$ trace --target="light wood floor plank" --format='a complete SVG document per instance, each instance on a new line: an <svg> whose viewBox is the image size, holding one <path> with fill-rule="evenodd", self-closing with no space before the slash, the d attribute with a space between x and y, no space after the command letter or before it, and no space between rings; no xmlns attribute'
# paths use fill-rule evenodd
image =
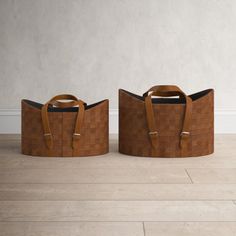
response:
<svg viewBox="0 0 236 236"><path fill-rule="evenodd" d="M91 157L69 158L54 158L38 157L26 156L19 153L14 154L7 154L0 156L0 169L9 168L40 169L44 168L45 169L49 168L52 169L78 169L89 168L93 169L100 168L107 168L105 169L114 168L171 168L236 168L236 156L230 156L224 155L218 156L214 155L205 157L183 158L154 158L136 157L124 155L117 153L111 153L101 156Z"/></svg>
<svg viewBox="0 0 236 236"><path fill-rule="evenodd" d="M132 221L236 221L236 205L231 201L62 201L0 201L0 221L121 221L125 222Z"/></svg>
<svg viewBox="0 0 236 236"><path fill-rule="evenodd" d="M142 223L138 222L131 222L127 223L123 222L0 222L0 236L61 236L143 236L143 228Z"/></svg>
<svg viewBox="0 0 236 236"><path fill-rule="evenodd" d="M9 154L2 156L0 154L0 169L7 168L41 169L43 168L48 169L46 168L62 169L60 168L69 169L81 169L94 168L92 169L101 168L134 168L190 168L236 168L236 156L223 156L218 157L214 156L205 157L185 158L169 158L171 159L163 158L149 158L126 156L118 153L112 154L111 153L103 156L74 158L56 158L36 157L26 156L19 154Z"/></svg>
<svg viewBox="0 0 236 236"><path fill-rule="evenodd" d="M236 184L0 184L0 200L22 200L26 201L35 200L41 201L48 200L52 201L81 200L232 200L236 199Z"/></svg>
<svg viewBox="0 0 236 236"><path fill-rule="evenodd" d="M31 169L42 168L67 168L72 169L85 168L154 168L175 168L236 168L236 155L235 151L236 135L216 135L215 153L209 156L192 158L146 158L123 155L118 153L117 150L118 140L110 140L110 153L102 156L78 158L51 158L27 156L20 154L20 140L8 140L0 139L0 168L27 168Z"/></svg>
<svg viewBox="0 0 236 236"><path fill-rule="evenodd" d="M221 236L225 235L230 236L235 236L236 234L236 222L145 222L145 236L159 236L157 235L166 236Z"/></svg>
<svg viewBox="0 0 236 236"><path fill-rule="evenodd" d="M36 157L29 156L23 155L17 152L18 153L12 153L1 155L0 153L0 169L5 168L23 168L27 169L46 168L70 169L75 168L75 169L90 168L151 168L170 168L170 166L174 168L236 168L236 154L231 156L224 154L217 156L217 154L212 155L203 157L183 158L155 158L137 157L124 155L117 153L110 153L105 155L92 157L68 158L58 158Z"/></svg>
<svg viewBox="0 0 236 236"><path fill-rule="evenodd" d="M117 140L110 140L110 154L102 156L82 158L51 158L24 156L20 154L20 142L19 137L9 136L0 136L0 236L33 236L55 235L110 236L145 236L152 236L156 235L167 236L197 236L236 235L236 153L235 149L236 135L216 135L215 144L215 153L211 156L191 158L145 158L122 155L117 152Z"/></svg>
<svg viewBox="0 0 236 236"><path fill-rule="evenodd" d="M236 168L216 168L218 169L211 168L207 168L205 169L187 169L187 171L189 174L194 184L195 183L236 183Z"/></svg>
<svg viewBox="0 0 236 236"><path fill-rule="evenodd" d="M141 168L137 169L1 169L0 174L0 183L191 183L189 178L184 169L160 169L156 168L150 169Z"/></svg>

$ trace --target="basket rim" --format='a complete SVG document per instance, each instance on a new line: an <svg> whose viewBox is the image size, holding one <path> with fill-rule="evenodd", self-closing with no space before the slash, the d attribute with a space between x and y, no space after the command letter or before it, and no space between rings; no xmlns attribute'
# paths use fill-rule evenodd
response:
<svg viewBox="0 0 236 236"><path fill-rule="evenodd" d="M39 111L41 111L41 109L44 104L39 103L32 100L26 99L22 99L21 101L22 105L24 103L28 106ZM78 107L65 108L61 108L51 107L49 109L48 107L48 112L78 112ZM101 105L105 103L109 103L109 100L107 99L105 99L98 102L90 104L85 106L85 110L91 110L96 108Z"/></svg>
<svg viewBox="0 0 236 236"><path fill-rule="evenodd" d="M170 105L185 104L185 101L181 99L175 98L152 98L152 100L153 104L164 105ZM188 95L192 100L193 103L197 102L207 96L212 93L214 94L214 89L210 88L191 94L192 95ZM124 89L119 89L119 93L125 93L125 94L133 99L141 102L144 103L144 97Z"/></svg>

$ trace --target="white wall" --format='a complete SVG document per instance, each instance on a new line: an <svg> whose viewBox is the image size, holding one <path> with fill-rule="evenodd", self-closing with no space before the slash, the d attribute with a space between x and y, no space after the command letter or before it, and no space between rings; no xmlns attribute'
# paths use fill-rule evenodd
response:
<svg viewBox="0 0 236 236"><path fill-rule="evenodd" d="M210 87L216 89L215 105L217 113L230 119L221 121L219 116L216 121L221 130L226 122L229 130L235 129L236 107L234 96L236 89L236 0L230 0L19 0L0 0L0 120L8 119L7 115L17 114L18 110L10 110L20 108L20 98L28 98L44 102L52 96L58 93L73 93L89 103L105 98L110 98L110 107L115 115L117 107L117 88L124 88L141 94L153 84L177 84L189 94ZM8 128L1 122L0 132Z"/></svg>

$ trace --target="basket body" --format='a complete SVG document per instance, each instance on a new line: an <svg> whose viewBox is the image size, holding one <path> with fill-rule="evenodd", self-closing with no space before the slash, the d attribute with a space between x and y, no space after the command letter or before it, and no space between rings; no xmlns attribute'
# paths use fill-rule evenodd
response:
<svg viewBox="0 0 236 236"><path fill-rule="evenodd" d="M189 96L192 102L190 135L185 153L181 152L180 141L180 136L185 110L185 103L179 99L171 98L155 98L151 100L155 119L154 121L158 132L157 143L158 147L154 154L153 151L148 132L148 126L147 122L144 98L121 89L119 91L119 152L130 155L153 157L187 157L207 155L213 153L214 149L214 91L211 89L200 92Z"/></svg>
<svg viewBox="0 0 236 236"><path fill-rule="evenodd" d="M73 148L72 142L77 113L78 113L78 107L68 108L53 108L55 107L48 108L48 120L52 135L53 146L50 150L45 143L41 114L42 105L28 100L22 100L22 136L21 140L22 146L22 153L27 155L40 156L63 157L71 157L99 155L107 153L109 148L108 143L108 99L89 106L85 106L84 116L78 146Z"/></svg>

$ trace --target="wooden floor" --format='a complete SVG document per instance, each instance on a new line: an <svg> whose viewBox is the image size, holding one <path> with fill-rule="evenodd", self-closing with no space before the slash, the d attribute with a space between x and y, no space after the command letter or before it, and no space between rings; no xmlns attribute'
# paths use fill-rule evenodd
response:
<svg viewBox="0 0 236 236"><path fill-rule="evenodd" d="M16 136L1 135L0 140L0 236L89 236L206 236L215 236L219 235L236 236L236 135L217 135L215 141L215 154L206 157L173 159L132 157L117 153L117 140L113 137L111 141L109 154L102 156L83 158L51 158L24 156L20 154L20 138Z"/></svg>

